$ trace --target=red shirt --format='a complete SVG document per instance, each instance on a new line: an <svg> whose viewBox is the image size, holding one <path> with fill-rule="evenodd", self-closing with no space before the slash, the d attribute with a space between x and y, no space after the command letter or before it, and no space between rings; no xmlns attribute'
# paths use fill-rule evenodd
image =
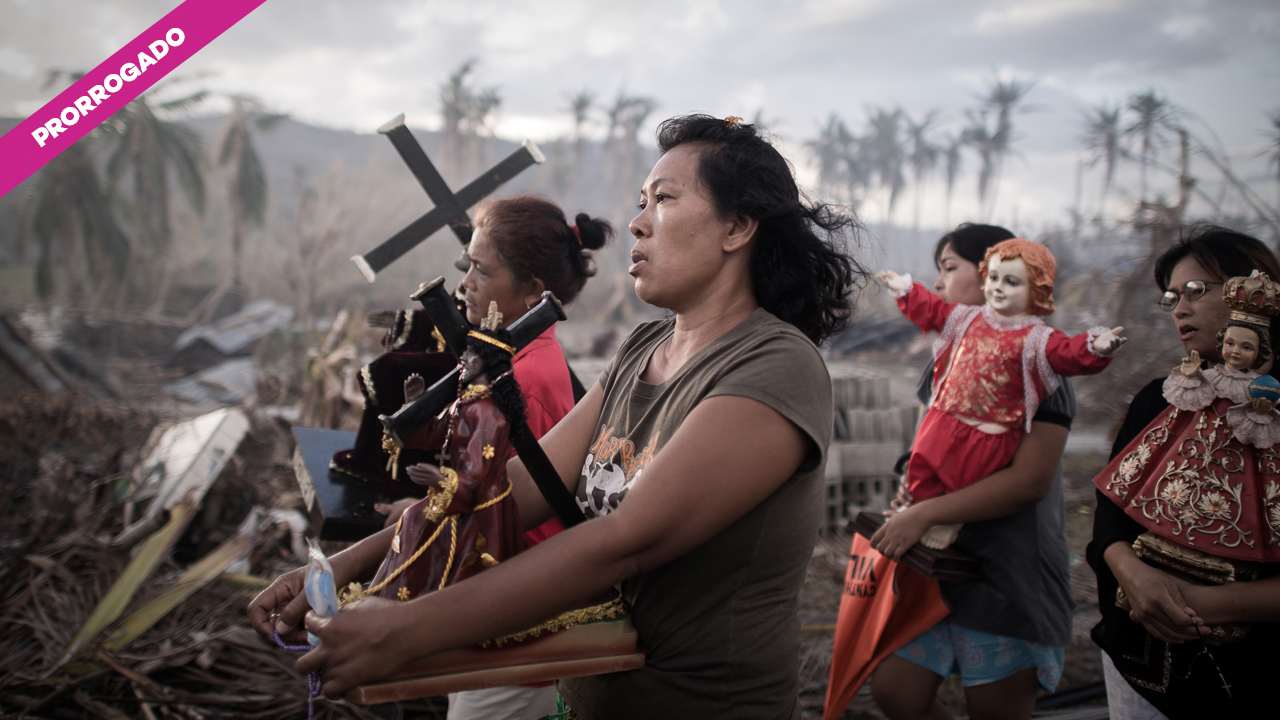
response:
<svg viewBox="0 0 1280 720"><path fill-rule="evenodd" d="M552 326L520 350L513 359L514 376L524 395L527 423L534 437L540 439L572 409L574 401L568 366ZM558 519L553 518L542 525L525 533L527 546L535 545L564 530Z"/></svg>

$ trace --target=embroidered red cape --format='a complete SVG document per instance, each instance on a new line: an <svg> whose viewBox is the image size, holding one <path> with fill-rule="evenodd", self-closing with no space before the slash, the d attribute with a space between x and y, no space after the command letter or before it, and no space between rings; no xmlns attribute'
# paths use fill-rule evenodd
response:
<svg viewBox="0 0 1280 720"><path fill-rule="evenodd" d="M1220 397L1196 412L1169 406L1094 479L1094 484L1130 517L1151 532L1175 544L1215 556L1258 562L1280 562L1280 454L1274 446L1260 450L1233 437L1227 422L1227 410L1235 404L1229 399Z"/></svg>

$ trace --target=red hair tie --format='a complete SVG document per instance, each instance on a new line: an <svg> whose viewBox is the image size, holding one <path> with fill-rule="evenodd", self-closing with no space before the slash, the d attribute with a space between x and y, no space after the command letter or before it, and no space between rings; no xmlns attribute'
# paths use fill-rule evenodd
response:
<svg viewBox="0 0 1280 720"><path fill-rule="evenodd" d="M576 224L569 226L575 236L578 246L582 246L582 241L579 227Z"/></svg>

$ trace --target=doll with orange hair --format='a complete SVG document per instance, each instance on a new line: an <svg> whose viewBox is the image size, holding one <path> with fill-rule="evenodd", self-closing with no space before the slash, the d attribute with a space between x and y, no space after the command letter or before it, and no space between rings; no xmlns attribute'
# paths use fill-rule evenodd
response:
<svg viewBox="0 0 1280 720"><path fill-rule="evenodd" d="M1056 261L1047 247L1029 240L1014 238L989 248L980 269L986 304L978 307L946 302L922 284L888 270L877 276L896 295L900 310L924 332L938 331L941 335L934 345L934 399L920 426L907 469L906 486L914 502L962 488L1008 466L1041 401L1057 390L1062 377L1095 374L1109 366L1112 354L1125 342L1121 328L1098 327L1073 337L1045 324L1041 318L1052 313ZM928 547L942 548L954 541L961 525L934 526L920 541Z"/></svg>

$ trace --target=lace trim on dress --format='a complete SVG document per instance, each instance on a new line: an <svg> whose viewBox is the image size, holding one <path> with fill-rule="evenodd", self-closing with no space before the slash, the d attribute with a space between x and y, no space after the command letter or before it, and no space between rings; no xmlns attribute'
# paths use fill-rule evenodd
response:
<svg viewBox="0 0 1280 720"><path fill-rule="evenodd" d="M1275 410L1265 415L1256 414L1248 403L1230 407L1226 413L1227 423L1236 439L1245 444L1251 444L1258 449L1266 449L1280 443L1280 422L1275 422L1279 415Z"/></svg>
<svg viewBox="0 0 1280 720"><path fill-rule="evenodd" d="M935 361L941 358L949 346L963 336L969 325L981 312L982 306L957 305L950 313L939 337L933 345L933 352Z"/></svg>
<svg viewBox="0 0 1280 720"><path fill-rule="evenodd" d="M1213 383L1206 378L1203 372L1198 370L1196 375L1189 378L1183 375L1179 367L1175 367L1164 382L1162 388L1163 396L1177 409L1192 412L1202 409L1212 403L1217 396Z"/></svg>
<svg viewBox="0 0 1280 720"><path fill-rule="evenodd" d="M1249 384L1258 377L1258 374L1249 370L1236 370L1224 365L1216 365L1203 372L1205 377L1214 388L1217 396L1228 399L1235 404L1241 404L1249 401Z"/></svg>
<svg viewBox="0 0 1280 720"><path fill-rule="evenodd" d="M1055 330L1041 322L1038 326L1033 328L1024 340L1022 364L1023 370L1025 416L1025 430L1030 432L1031 423L1040 403L1040 396L1034 381L1033 372L1038 374L1046 398L1056 392L1061 383L1061 378L1049 365L1046 354L1047 341Z"/></svg>
<svg viewBox="0 0 1280 720"><path fill-rule="evenodd" d="M1000 330L1018 330L1037 325L1044 325L1043 320L1038 316L1027 314L1009 318L1000 315L991 309L989 305L980 306L984 317L991 326Z"/></svg>
<svg viewBox="0 0 1280 720"><path fill-rule="evenodd" d="M1094 347L1094 341L1102 334L1107 332L1111 329L1103 326L1096 326L1087 331L1087 349L1093 356L1101 358L1105 357L1109 357L1097 351Z"/></svg>

